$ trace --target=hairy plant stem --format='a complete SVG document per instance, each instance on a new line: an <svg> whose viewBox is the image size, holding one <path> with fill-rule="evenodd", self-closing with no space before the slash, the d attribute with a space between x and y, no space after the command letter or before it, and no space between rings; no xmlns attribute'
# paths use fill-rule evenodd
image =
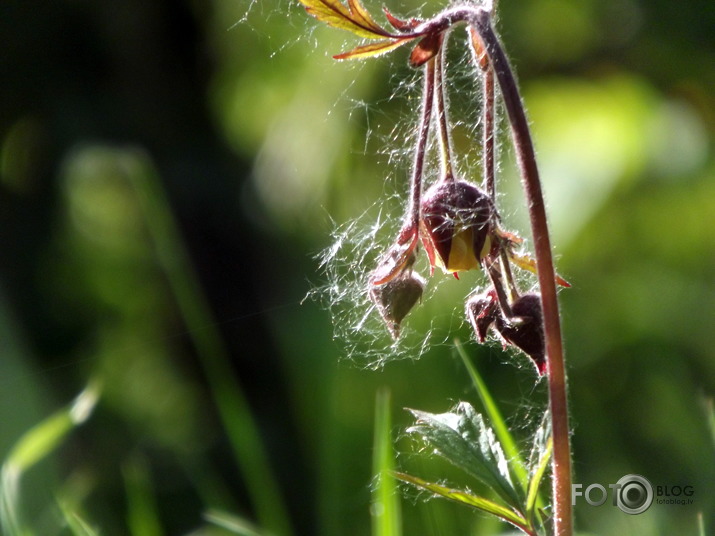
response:
<svg viewBox="0 0 715 536"><path fill-rule="evenodd" d="M494 83L494 75L490 65L484 70L483 93L484 108L483 123L483 145L484 149L483 160L486 193L495 201L496 192L495 183L495 145L494 140L495 120L494 116L495 106Z"/></svg>
<svg viewBox="0 0 715 536"><path fill-rule="evenodd" d="M466 22L474 28L484 46L488 59L497 79L510 124L523 184L528 204L537 265L537 273L540 289L548 370L547 374L554 450L552 463L553 477L554 536L571 536L573 529L571 498L571 460L568 415L566 379L554 269L545 208L535 155L527 120L514 75L502 46L492 27L490 9L463 5L446 10L418 27L415 31L427 33L446 30L457 23Z"/></svg>
<svg viewBox="0 0 715 536"><path fill-rule="evenodd" d="M500 308L502 312L507 318L511 318L513 316L511 306L502 282L502 274L496 261L487 266L485 262L485 267L490 280L495 291Z"/></svg>
<svg viewBox="0 0 715 536"><path fill-rule="evenodd" d="M446 89L444 86L444 74L446 54L446 44L448 32L445 33L440 50L435 57L435 79L434 83L435 99L438 128L440 152L442 167L442 178L446 180L454 180L451 145L449 133L449 125L447 108L446 103Z"/></svg>
<svg viewBox="0 0 715 536"><path fill-rule="evenodd" d="M436 63L435 58L431 58L424 66L422 108L420 123L418 129L418 137L414 157L412 173L410 184L410 201L409 224L407 228L414 234L419 227L422 179L434 99Z"/></svg>
<svg viewBox="0 0 715 536"><path fill-rule="evenodd" d="M483 43L474 28L470 25L469 32L471 48L475 62L482 73L482 103L483 107L482 122L482 132L483 186L492 201L496 202L495 173L495 142L494 138L495 124L495 90L494 75Z"/></svg>
<svg viewBox="0 0 715 536"><path fill-rule="evenodd" d="M518 90L516 81L505 54L490 23L489 13L479 10L470 22L474 25L484 44L498 81L509 120L529 209L536 259L543 314L548 371L549 396L554 446L553 465L553 488L554 530L555 536L570 536L573 531L571 500L571 465L566 380L554 268L544 202L533 145L525 113Z"/></svg>

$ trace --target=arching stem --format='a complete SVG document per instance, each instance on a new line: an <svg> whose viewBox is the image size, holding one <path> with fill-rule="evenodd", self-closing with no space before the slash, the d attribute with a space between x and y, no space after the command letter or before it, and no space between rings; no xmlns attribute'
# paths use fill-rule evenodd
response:
<svg viewBox="0 0 715 536"><path fill-rule="evenodd" d="M553 462L553 490L554 536L571 536L573 529L571 498L571 458L569 433L566 380L554 268L544 202L533 145L525 113L515 78L503 49L491 25L489 12L475 8L472 14L466 17L474 26L485 48L499 84L510 125L529 210L537 267L543 314L545 341L548 369L549 397L554 447Z"/></svg>

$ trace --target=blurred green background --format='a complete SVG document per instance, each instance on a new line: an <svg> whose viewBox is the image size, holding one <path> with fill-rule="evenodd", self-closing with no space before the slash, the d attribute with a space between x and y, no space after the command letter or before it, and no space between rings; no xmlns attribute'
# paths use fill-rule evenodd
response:
<svg viewBox="0 0 715 536"><path fill-rule="evenodd" d="M405 406L441 413L461 399L478 401L450 340L471 338L461 319L463 297L481 280L478 273L436 288L408 324L417 342L423 324L436 333L419 359L394 359L384 336L336 338L324 301L302 299L326 281L315 255L332 244L334 229L355 219L366 229L378 216L389 225L378 237L387 244L402 212L400 194L409 172L411 126L419 103L418 75L406 68L406 50L363 63L336 63L329 57L356 44L348 34L318 25L294 1L5 1L0 9L0 451L3 460L23 433L74 398L92 377L103 383L102 397L93 416L23 477L19 495L23 516L37 534L62 534L56 499L68 502L102 534L224 534L204 519L211 508L238 516L281 534L368 535L374 402L378 388L390 388L399 467L461 485L459 474L417 457L418 446L400 434L410 422ZM610 506L576 505L577 527L592 534L697 534L697 512L715 532L715 429L706 407L715 395L715 151L715 5L712 1L620 0L501 0L498 28L518 74L533 130L549 208L558 269L574 286L560 293L570 382L575 482L609 484L629 473L643 474L656 486L694 486L693 506L654 505L644 514L631 517ZM523 359L471 343L467 347L517 433L525 437L537 420L546 392ZM404 534L496 534L507 529L457 505L412 498L403 502ZM455 51L451 109L463 169L475 170L479 156L473 127L479 109L465 56ZM528 237L523 199L505 136L499 198L508 227ZM390 0L387 5L397 15L432 15L443 3ZM339 319L344 332L365 313L343 303ZM366 347L387 364L376 369L345 346ZM346 269L372 269L371 259ZM382 4L370 0L366 6L377 15Z"/></svg>

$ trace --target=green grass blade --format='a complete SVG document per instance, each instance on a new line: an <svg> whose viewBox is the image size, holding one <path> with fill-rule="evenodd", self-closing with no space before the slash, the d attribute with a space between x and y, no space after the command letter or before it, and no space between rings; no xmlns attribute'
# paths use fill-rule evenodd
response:
<svg viewBox="0 0 715 536"><path fill-rule="evenodd" d="M132 181L150 234L153 241L157 258L165 273L195 347L209 384L210 390L246 484L260 524L281 536L289 536L292 532L288 514L274 473L270 465L259 431L248 404L243 390L231 368L229 355L193 269L172 213L152 164L142 152L121 152L117 156L119 165L126 168L126 176Z"/></svg>
<svg viewBox="0 0 715 536"><path fill-rule="evenodd" d="M698 531L699 536L706 536L705 524L704 521L703 514L702 512L698 512L698 517L697 515L698 523Z"/></svg>
<svg viewBox="0 0 715 536"><path fill-rule="evenodd" d="M493 501L487 499L461 490L450 488L434 483L426 481L418 477L402 473L395 473L396 477L419 488L430 492L436 495L459 503L467 505L497 517L515 526L527 534L535 534L528 527L527 521L521 516L510 509Z"/></svg>
<svg viewBox="0 0 715 536"><path fill-rule="evenodd" d="M127 522L130 532L133 536L159 536L163 535L155 497L153 492L150 473L144 461L138 458L133 458L122 467L122 472L125 485L127 500Z"/></svg>
<svg viewBox="0 0 715 536"><path fill-rule="evenodd" d="M33 427L22 436L12 448L3 464L0 476L0 526L2 533L11 536L26 534L19 512L19 486L22 475L37 463L46 457L61 444L68 433L75 427L85 422L92 412L98 400L100 392L99 383L92 381L75 399L70 405L47 418Z"/></svg>
<svg viewBox="0 0 715 536"><path fill-rule="evenodd" d="M546 448L539 461L532 473L528 488L526 504L526 515L531 524L533 524L536 505L539 497L539 490L541 481L547 469L553 448L553 439L549 437Z"/></svg>
<svg viewBox="0 0 715 536"><path fill-rule="evenodd" d="M250 522L237 516L218 510L209 510L203 516L206 521L214 525L222 528L233 534L244 536L271 536L268 532L262 531Z"/></svg>
<svg viewBox="0 0 715 536"><path fill-rule="evenodd" d="M705 401L706 419L707 417L708 428L709 428L713 445L715 445L715 403L713 398L706 398Z"/></svg>
<svg viewBox="0 0 715 536"><path fill-rule="evenodd" d="M399 491L393 474L394 468L394 457L391 433L390 394L387 389L382 389L377 392L376 399L374 444L373 453L373 473L376 477L372 500L372 536L401 536L401 515Z"/></svg>
<svg viewBox="0 0 715 536"><path fill-rule="evenodd" d="M94 529L77 513L71 510L68 504L61 501L59 503L60 509L68 529L73 536L99 536L99 533Z"/></svg>
<svg viewBox="0 0 715 536"><path fill-rule="evenodd" d="M501 444L505 454L509 461L510 468L515 478L521 485L523 490L527 490L529 477L524 460L510 431L500 411L478 371L466 353L461 341L454 339L455 347L465 366L474 384L488 418L489 423Z"/></svg>

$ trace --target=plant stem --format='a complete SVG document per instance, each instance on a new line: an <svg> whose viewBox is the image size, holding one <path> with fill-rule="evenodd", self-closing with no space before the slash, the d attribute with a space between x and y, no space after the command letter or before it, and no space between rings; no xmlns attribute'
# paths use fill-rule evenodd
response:
<svg viewBox="0 0 715 536"><path fill-rule="evenodd" d="M422 108L420 123L418 130L418 137L414 157L412 174L410 186L410 212L408 229L412 232L416 232L419 226L421 196L422 186L422 178L428 138L434 99L435 73L435 60L433 57L424 65Z"/></svg>
<svg viewBox="0 0 715 536"><path fill-rule="evenodd" d="M446 43L448 32L445 32L439 52L435 55L435 76L434 83L436 110L439 138L440 151L442 166L442 178L445 180L454 180L451 144L449 134L448 119L446 101L446 90L444 86L444 76L446 49Z"/></svg>
<svg viewBox="0 0 715 536"><path fill-rule="evenodd" d="M483 159L485 186L487 193L493 201L496 201L495 176L495 150L494 135L495 123L494 114L495 106L494 83L494 76L493 71L489 65L484 72L483 91L484 108L483 123Z"/></svg>
<svg viewBox="0 0 715 536"><path fill-rule="evenodd" d="M568 416L566 379L554 269L544 203L535 155L527 121L515 78L503 49L491 25L491 15L489 9L462 5L444 11L415 29L416 34L443 31L460 22L466 22L473 26L485 48L491 65L498 81L509 120L529 209L537 266L537 272L541 295L545 343L548 367L549 396L554 446L553 469L554 536L570 536L573 531L571 499L571 461Z"/></svg>
<svg viewBox="0 0 715 536"><path fill-rule="evenodd" d="M477 32L470 25L469 30L470 42L475 62L483 74L482 87L483 112L482 119L482 136L483 184L486 191L492 201L496 202L495 177L495 143L494 139L495 119L495 90L494 76L485 47Z"/></svg>
<svg viewBox="0 0 715 536"><path fill-rule="evenodd" d="M514 76L502 47L491 26L489 12L476 9L474 15L470 18L484 44L499 83L510 124L529 208L543 313L545 340L548 368L549 396L554 444L553 471L554 535L559 536L572 535L571 482L571 466L566 381L554 268L543 196L533 146L525 113Z"/></svg>

